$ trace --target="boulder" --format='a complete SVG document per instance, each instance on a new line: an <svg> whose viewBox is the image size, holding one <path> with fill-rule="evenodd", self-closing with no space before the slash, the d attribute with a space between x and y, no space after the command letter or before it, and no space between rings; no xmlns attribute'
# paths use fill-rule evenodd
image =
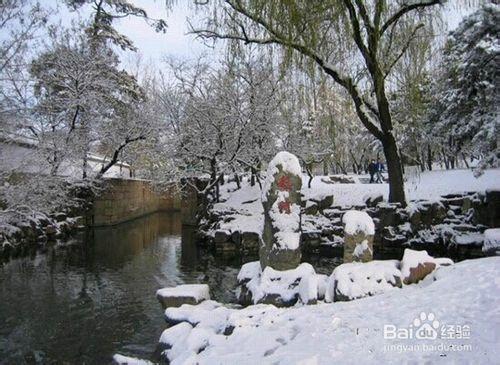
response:
<svg viewBox="0 0 500 365"><path fill-rule="evenodd" d="M417 202L408 207L408 211L407 211L411 225L416 230L423 228L427 228L431 226L443 223L448 214L448 212L444 204L439 202L420 201L422 202Z"/></svg>
<svg viewBox="0 0 500 365"><path fill-rule="evenodd" d="M160 289L155 293L163 308L174 307L179 307L184 304L197 304L205 300L210 300L209 286L205 284L186 284L173 287L171 287Z"/></svg>
<svg viewBox="0 0 500 365"><path fill-rule="evenodd" d="M263 243L259 251L260 262L263 269L269 266L277 270L289 270L295 268L299 265L301 257L300 242L301 218L301 198L302 172L298 158L292 154L282 151L277 154L269 163L262 193L262 202L264 210L264 220Z"/></svg>
<svg viewBox="0 0 500 365"><path fill-rule="evenodd" d="M382 202L377 204L376 208L377 212L377 217L379 220L378 225L379 229L390 226L396 226L402 224L400 213L399 215L398 209L400 208L399 204L395 203L388 203Z"/></svg>
<svg viewBox="0 0 500 365"><path fill-rule="evenodd" d="M329 195L325 196L320 199L311 199L312 202L316 204L319 210L322 211L331 207L333 203L334 200L333 195Z"/></svg>
<svg viewBox="0 0 500 365"><path fill-rule="evenodd" d="M307 203L306 204L304 210L304 214L311 215L315 215L318 213L319 209L319 208L316 202L309 200L305 202Z"/></svg>
<svg viewBox="0 0 500 365"><path fill-rule="evenodd" d="M487 205L488 225L491 227L500 227L500 190L491 190L486 190L486 195L485 200Z"/></svg>
<svg viewBox="0 0 500 365"><path fill-rule="evenodd" d="M301 243L302 249L306 252L312 252L319 249L319 248L321 244L321 232L319 231L307 231L301 233Z"/></svg>
<svg viewBox="0 0 500 365"><path fill-rule="evenodd" d="M401 270L403 279L403 283L407 285L416 283L422 280L439 266L447 266L453 264L453 261L447 258L434 258L428 254L426 250L418 251L409 249L405 249L403 257L401 261Z"/></svg>
<svg viewBox="0 0 500 365"><path fill-rule="evenodd" d="M229 231L223 230L219 230L215 232L214 237L214 242L217 243L222 243L231 241L231 234Z"/></svg>
<svg viewBox="0 0 500 365"><path fill-rule="evenodd" d="M401 272L399 269L399 262L396 260L387 260L385 261L373 261L365 263L351 263L343 264L334 269L333 274L328 278L325 296L325 301L329 302L336 301L348 301L382 293L397 287L402 288Z"/></svg>
<svg viewBox="0 0 500 365"><path fill-rule="evenodd" d="M241 246L243 250L248 251L253 251L257 252L260 246L260 235L256 232L243 232L241 235Z"/></svg>
<svg viewBox="0 0 500 365"><path fill-rule="evenodd" d="M489 229L485 230L484 235L484 243L482 249L483 252L488 255L500 255L500 228L495 228L493 229Z"/></svg>
<svg viewBox="0 0 500 365"><path fill-rule="evenodd" d="M373 260L373 240L375 232L375 227L372 218L365 212L352 210L345 213L342 219L344 226L344 263L347 263L355 261L367 262Z"/></svg>
<svg viewBox="0 0 500 365"><path fill-rule="evenodd" d="M372 194L374 195L368 196L365 199L365 203L367 207L376 207L379 203L383 202L383 195L381 194Z"/></svg>
<svg viewBox="0 0 500 365"><path fill-rule="evenodd" d="M215 247L216 251L224 253L225 252L233 252L237 250L238 249L238 245L232 240L232 235L229 231L223 230L219 230L215 232L214 239Z"/></svg>
<svg viewBox="0 0 500 365"><path fill-rule="evenodd" d="M259 262L251 262L242 266L238 278L238 294L239 303L243 305L256 304L270 304L280 307L286 307L295 305L299 300L305 304L313 304L317 301L318 282L314 269L309 263L302 263L296 269L281 271L275 270L268 265L262 272Z"/></svg>
<svg viewBox="0 0 500 365"><path fill-rule="evenodd" d="M327 275L319 274L315 275L317 276L318 291L317 296L318 296L318 300L324 300L325 298L325 294L327 289L328 277Z"/></svg>
<svg viewBox="0 0 500 365"><path fill-rule="evenodd" d="M66 220L67 219L67 215L65 213L59 212L54 215L54 217L57 222L61 222Z"/></svg>
<svg viewBox="0 0 500 365"><path fill-rule="evenodd" d="M52 225L49 225L45 227L45 233L48 238L51 239L55 238L56 235L58 231L56 226Z"/></svg>

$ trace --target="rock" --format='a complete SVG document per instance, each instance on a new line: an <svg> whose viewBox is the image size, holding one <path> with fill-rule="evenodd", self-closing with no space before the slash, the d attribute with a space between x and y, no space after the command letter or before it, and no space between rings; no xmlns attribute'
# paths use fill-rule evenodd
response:
<svg viewBox="0 0 500 365"><path fill-rule="evenodd" d="M221 252L233 252L237 250L238 248L237 244L232 241L232 236L230 232L225 230L219 230L215 232L214 239L215 247L216 251Z"/></svg>
<svg viewBox="0 0 500 365"><path fill-rule="evenodd" d="M375 195L368 196L365 201L366 206L369 207L376 207L379 203L383 202L383 195L381 194L373 194Z"/></svg>
<svg viewBox="0 0 500 365"><path fill-rule="evenodd" d="M320 248L321 242L321 232L317 231L308 231L306 232L302 232L301 235L301 243L302 249L306 252L312 252Z"/></svg>
<svg viewBox="0 0 500 365"><path fill-rule="evenodd" d="M178 341L183 341L190 333L193 328L193 326L187 322L181 322L163 331L160 337L159 342L161 346L161 350L164 350L172 348L174 344Z"/></svg>
<svg viewBox="0 0 500 365"><path fill-rule="evenodd" d="M180 323L186 322L193 326L197 326L202 319L209 317L213 318L227 309L221 305L222 304L212 300L206 300L196 305L184 304L179 307L170 307L165 310L165 319L168 324L173 325Z"/></svg>
<svg viewBox="0 0 500 365"><path fill-rule="evenodd" d="M373 260L373 241L375 230L373 221L369 215L365 212L351 210L351 211L346 212L342 219L344 226L344 263L349 263L355 261L367 262Z"/></svg>
<svg viewBox="0 0 500 365"><path fill-rule="evenodd" d="M241 235L241 246L243 250L253 252L258 252L258 251L260 244L260 237L258 233L256 232L243 232Z"/></svg>
<svg viewBox="0 0 500 365"><path fill-rule="evenodd" d="M500 228L495 228L493 229L489 229L485 230L484 235L484 243L482 249L483 252L488 255L500 255Z"/></svg>
<svg viewBox="0 0 500 365"><path fill-rule="evenodd" d="M325 296L325 302L340 301L348 301L378 294L385 292L394 288L402 288L401 272L399 269L399 262L396 260L386 260L384 261L373 261L366 263L351 263L343 264L335 268L328 280Z"/></svg>
<svg viewBox="0 0 500 365"><path fill-rule="evenodd" d="M214 238L214 242L217 243L222 243L231 241L231 234L229 231L223 230L219 230L215 232Z"/></svg>
<svg viewBox="0 0 500 365"><path fill-rule="evenodd" d="M311 215L315 215L318 213L319 209L318 205L314 202L309 200L306 203L306 205L304 210L304 214Z"/></svg>
<svg viewBox="0 0 500 365"><path fill-rule="evenodd" d="M302 278L299 283L299 298L300 302L307 305L316 304L318 297L318 278L316 274L312 275L309 275Z"/></svg>
<svg viewBox="0 0 500 365"><path fill-rule="evenodd" d="M173 307L179 307L184 304L197 304L205 300L210 300L209 287L205 284L186 284L173 287L171 287L160 289L156 292L156 296L164 308Z"/></svg>
<svg viewBox="0 0 500 365"><path fill-rule="evenodd" d="M231 241L237 245L240 245L241 243L241 235L240 231L235 231L231 233Z"/></svg>
<svg viewBox="0 0 500 365"><path fill-rule="evenodd" d="M49 225L45 227L45 233L49 239L54 238L56 235L58 231L56 226L52 225Z"/></svg>
<svg viewBox="0 0 500 365"><path fill-rule="evenodd" d="M443 223L448 214L448 212L444 204L440 202L434 202L422 201L424 202L413 203L416 204L409 208L408 212L411 225L416 230L423 228L427 228L433 225L439 224Z"/></svg>
<svg viewBox="0 0 500 365"><path fill-rule="evenodd" d="M332 205L334 200L333 195L328 195L330 196L326 196L321 199L311 199L311 201L317 205L318 209L318 210L322 211L325 209L329 209Z"/></svg>
<svg viewBox="0 0 500 365"><path fill-rule="evenodd" d="M428 254L426 250L418 251L409 249L405 249L403 257L401 261L401 270L404 284L408 285L416 283L422 280L439 266L447 266L453 264L453 261L447 258L434 258Z"/></svg>
<svg viewBox="0 0 500 365"><path fill-rule="evenodd" d="M393 203L388 203L382 202L377 204L376 209L377 207L377 218L379 218L378 225L379 229L390 226L396 226L402 224L401 220L399 212L398 213L399 204Z"/></svg>
<svg viewBox="0 0 500 365"><path fill-rule="evenodd" d="M67 215L64 213L60 212L54 215L54 219L58 222L61 222L66 220L67 219Z"/></svg>
<svg viewBox="0 0 500 365"><path fill-rule="evenodd" d="M264 220L263 243L259 251L260 262L263 269L269 266L277 270L289 270L297 267L301 260L300 240L301 188L302 182L301 175L302 171L297 157L287 152L283 151L277 154L269 164L264 184L262 202L264 209Z"/></svg>
<svg viewBox="0 0 500 365"><path fill-rule="evenodd" d="M314 269L309 263L303 263L293 270L279 271L267 266L262 272L260 262L251 262L242 266L238 278L239 303L243 305L256 304L270 304L280 307L284 307L293 306L300 299L302 303L311 304L317 300L318 283L316 278L311 278L316 276ZM307 282L301 284L302 280L307 280Z"/></svg>
<svg viewBox="0 0 500 365"><path fill-rule="evenodd" d="M500 190L487 190L485 199L487 206L487 216L488 222L487 222L490 227L500 227Z"/></svg>
<svg viewBox="0 0 500 365"><path fill-rule="evenodd" d="M326 291L327 290L328 276L326 275L321 274L317 274L318 294L318 300L324 300Z"/></svg>

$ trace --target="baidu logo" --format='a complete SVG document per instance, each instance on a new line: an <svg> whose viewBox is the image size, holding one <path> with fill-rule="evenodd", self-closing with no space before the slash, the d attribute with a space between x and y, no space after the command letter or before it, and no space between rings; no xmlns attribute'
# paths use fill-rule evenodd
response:
<svg viewBox="0 0 500 365"><path fill-rule="evenodd" d="M446 325L441 323L432 312L421 312L419 316L414 319L408 327L398 327L392 324L384 325L384 339L410 339L425 340L446 339L470 339L470 325Z"/></svg>
<svg viewBox="0 0 500 365"><path fill-rule="evenodd" d="M435 315L432 313L426 314L425 312L421 312L419 317L414 319L413 324L415 331L415 339L430 339L435 340L438 336L438 330L440 327L440 322L435 319Z"/></svg>

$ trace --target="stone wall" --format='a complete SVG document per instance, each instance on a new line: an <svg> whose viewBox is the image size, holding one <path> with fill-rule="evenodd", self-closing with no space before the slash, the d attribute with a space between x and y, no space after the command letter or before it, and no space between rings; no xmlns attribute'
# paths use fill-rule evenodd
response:
<svg viewBox="0 0 500 365"><path fill-rule="evenodd" d="M160 211L172 211L181 209L181 196L173 190L162 194L155 192L148 181L142 180L128 180L111 178L105 180L103 191L94 199L93 206L87 215L87 225L92 226L104 226L117 224L155 212Z"/></svg>

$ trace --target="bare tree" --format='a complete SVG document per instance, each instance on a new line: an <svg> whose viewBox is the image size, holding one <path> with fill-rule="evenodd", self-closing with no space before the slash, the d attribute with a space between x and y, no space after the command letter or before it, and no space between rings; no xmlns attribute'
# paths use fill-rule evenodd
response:
<svg viewBox="0 0 500 365"><path fill-rule="evenodd" d="M393 122L387 92L387 80L394 66L405 53L411 43L426 24L425 19L434 5L441 3L441 0L424 0L416 2L375 0L371 1L355 0L305 1L271 2L262 0L227 0L214 2L213 6L217 8L208 19L206 27L191 31L204 39L220 39L265 45L277 45L283 47L285 56L295 55L301 61L307 60L314 63L335 82L346 90L353 102L358 117L366 129L381 142L388 165L390 191L389 196L390 201L406 205L401 160L393 131ZM416 17L422 19L415 27L408 29L405 25L408 17Z"/></svg>

